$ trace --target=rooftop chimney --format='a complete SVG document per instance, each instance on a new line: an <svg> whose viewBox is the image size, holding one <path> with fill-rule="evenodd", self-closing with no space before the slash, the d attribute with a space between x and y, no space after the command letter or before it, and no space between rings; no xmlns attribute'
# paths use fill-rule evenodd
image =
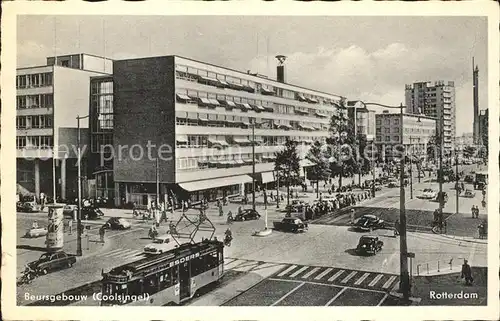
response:
<svg viewBox="0 0 500 321"><path fill-rule="evenodd" d="M277 55L275 58L278 60L279 64L277 67L277 81L283 83L285 83L285 68L284 63L287 57L283 55Z"/></svg>

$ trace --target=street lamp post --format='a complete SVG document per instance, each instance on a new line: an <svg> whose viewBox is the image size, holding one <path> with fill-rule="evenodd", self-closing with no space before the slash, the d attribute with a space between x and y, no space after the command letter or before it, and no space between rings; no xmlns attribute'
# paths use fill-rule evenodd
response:
<svg viewBox="0 0 500 321"><path fill-rule="evenodd" d="M81 209L82 205L81 198L82 198L81 193L81 147L80 124L80 120L85 119L89 117L89 115L80 117L79 115L76 117L77 121L77 156L78 178L78 205L77 228L77 245L76 256L82 256L82 246L81 241L82 243L81 236L82 232L81 215Z"/></svg>
<svg viewBox="0 0 500 321"><path fill-rule="evenodd" d="M458 216L459 210L459 176L458 157L458 150L459 149L455 148L455 156L456 178L456 185L455 189L456 193L456 213Z"/></svg>
<svg viewBox="0 0 500 321"><path fill-rule="evenodd" d="M372 197L375 197L375 181L376 177L375 172L375 163L374 148L374 144L372 140L372 173L373 177L372 188Z"/></svg>
<svg viewBox="0 0 500 321"><path fill-rule="evenodd" d="M255 200L255 177L256 173L255 166L255 126L257 125L261 125L267 123L269 123L269 121L265 121L260 123L256 123L256 119L254 118L253 117L252 126L252 208L254 211L256 207ZM265 204L267 210L267 194L265 197ZM279 192L279 176L278 178L278 182L277 195ZM279 201L277 201L277 206L279 209ZM279 174L277 170L277 172L277 177Z"/></svg>
<svg viewBox="0 0 500 321"><path fill-rule="evenodd" d="M402 294L404 299L408 301L410 294L410 282L409 277L408 254L407 246L406 223L405 195L404 180L405 158L405 153L403 153L400 162L400 232L400 280L399 289ZM405 106L401 104L398 106L391 106L375 103L367 103L361 102L365 105L374 105L392 109L400 109L400 124L401 122L400 142L403 147L403 111Z"/></svg>
<svg viewBox="0 0 500 321"><path fill-rule="evenodd" d="M443 196L443 178L444 180L443 171L443 150L444 138L443 117L443 113L441 113L439 121L440 127L438 132L439 134L439 166L438 171L439 193L439 198L438 196L439 204L439 214L442 215L444 197Z"/></svg>

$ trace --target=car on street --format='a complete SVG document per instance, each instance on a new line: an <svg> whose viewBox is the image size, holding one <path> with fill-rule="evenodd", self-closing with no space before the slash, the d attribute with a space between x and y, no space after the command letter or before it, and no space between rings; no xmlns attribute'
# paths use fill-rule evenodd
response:
<svg viewBox="0 0 500 321"><path fill-rule="evenodd" d="M425 199L435 199L437 195L437 192L432 189L428 188L427 188L423 190L422 194L418 196L418 198Z"/></svg>
<svg viewBox="0 0 500 321"><path fill-rule="evenodd" d="M467 198L474 198L476 194L471 190L470 189L466 189L462 194L461 196Z"/></svg>
<svg viewBox="0 0 500 321"><path fill-rule="evenodd" d="M378 183L375 183L375 191L379 191L382 190L382 185Z"/></svg>
<svg viewBox="0 0 500 321"><path fill-rule="evenodd" d="M387 187L391 188L400 187L400 185L399 181L395 180L390 180L387 185Z"/></svg>
<svg viewBox="0 0 500 321"><path fill-rule="evenodd" d="M234 218L235 221L243 221L254 220L258 220L261 216L256 210L250 209L244 209L240 214L236 214Z"/></svg>
<svg viewBox="0 0 500 321"><path fill-rule="evenodd" d="M46 274L49 272L57 270L64 268L68 268L75 264L76 260L75 256L69 255L63 251L60 251L52 253L46 253L42 254L38 260L27 264L28 266L38 274Z"/></svg>
<svg viewBox="0 0 500 321"><path fill-rule="evenodd" d="M375 254L381 250L383 246L384 243L376 236L367 235L363 235L359 240L358 244L356 248L356 253L360 255Z"/></svg>
<svg viewBox="0 0 500 321"><path fill-rule="evenodd" d="M24 237L27 238L35 238L39 237L46 236L48 232L46 227L40 227L38 228L33 228L27 229L25 234Z"/></svg>
<svg viewBox="0 0 500 321"><path fill-rule="evenodd" d="M470 174L466 175L464 178L464 182L469 183L473 183L474 181L474 176Z"/></svg>
<svg viewBox="0 0 500 321"><path fill-rule="evenodd" d="M177 247L176 243L171 241L171 239L169 235L162 235L164 236L155 237L157 238L153 239L152 243L148 244L144 247L143 252L146 254L156 255L161 254Z"/></svg>
<svg viewBox="0 0 500 321"><path fill-rule="evenodd" d="M378 217L374 215L368 214L369 215L364 215L359 218L354 222L353 227L355 230L368 231L372 231L376 229L381 229L385 228L385 224L384 220L383 220Z"/></svg>
<svg viewBox="0 0 500 321"><path fill-rule="evenodd" d="M295 233L304 232L308 229L308 224L303 222L302 220L298 218L286 217L279 221L274 221L273 224L273 228L276 230L287 232L291 232Z"/></svg>
<svg viewBox="0 0 500 321"><path fill-rule="evenodd" d="M30 201L26 202L18 202L16 205L16 209L18 212L22 212L31 213L38 212L41 210L41 206L35 202L33 201Z"/></svg>
<svg viewBox="0 0 500 321"><path fill-rule="evenodd" d="M111 217L105 224L106 227L107 225L110 229L115 230L119 230L130 229L131 227L131 223L126 220L127 219L116 217Z"/></svg>

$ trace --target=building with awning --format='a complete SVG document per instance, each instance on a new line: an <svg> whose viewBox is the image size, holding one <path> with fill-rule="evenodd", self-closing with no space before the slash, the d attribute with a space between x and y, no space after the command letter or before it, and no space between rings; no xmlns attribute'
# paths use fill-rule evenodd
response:
<svg viewBox="0 0 500 321"><path fill-rule="evenodd" d="M189 192L206 190L229 185L233 185L252 182L251 176L247 175L237 175L239 176L226 177L215 179L204 180L200 180L183 183L179 183L180 187Z"/></svg>

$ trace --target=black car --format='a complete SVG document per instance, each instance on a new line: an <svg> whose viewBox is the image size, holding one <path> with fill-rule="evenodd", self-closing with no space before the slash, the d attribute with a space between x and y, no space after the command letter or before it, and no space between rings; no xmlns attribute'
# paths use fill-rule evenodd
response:
<svg viewBox="0 0 500 321"><path fill-rule="evenodd" d="M308 224L303 222L302 220L298 218L286 217L281 221L274 221L273 224L274 229L280 231L297 233L301 232L305 232L308 228Z"/></svg>
<svg viewBox="0 0 500 321"><path fill-rule="evenodd" d="M255 210L251 209L246 209L241 212L241 213L236 215L234 219L236 221L257 220L262 216Z"/></svg>
<svg viewBox="0 0 500 321"><path fill-rule="evenodd" d="M383 242L379 240L380 239L376 236L371 236L367 235L369 236L362 236L359 240L358 244L356 248L356 252L361 255L371 254L375 254L382 249L383 245Z"/></svg>
<svg viewBox="0 0 500 321"><path fill-rule="evenodd" d="M38 260L30 263L28 265L35 273L40 274L46 274L51 271L59 270L59 269L72 267L73 264L77 262L75 256L69 255L63 251L53 253L46 253L42 254Z"/></svg>
<svg viewBox="0 0 500 321"><path fill-rule="evenodd" d="M353 228L357 230L367 231L371 231L375 229L383 229L385 226L385 221L381 219L374 215L363 215L353 223Z"/></svg>

